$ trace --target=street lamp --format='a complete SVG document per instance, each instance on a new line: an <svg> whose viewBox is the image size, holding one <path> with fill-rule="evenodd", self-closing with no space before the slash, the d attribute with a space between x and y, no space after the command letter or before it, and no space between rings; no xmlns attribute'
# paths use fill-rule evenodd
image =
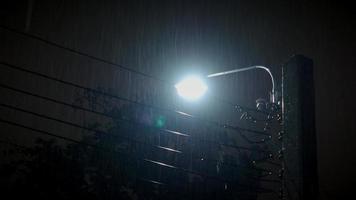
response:
<svg viewBox="0 0 356 200"><path fill-rule="evenodd" d="M179 95L185 99L194 101L198 99L202 96L204 95L208 88L206 84L204 83L203 79L197 76L188 76L175 85L175 87ZM250 66L252 67L241 68L228 71L221 72L207 75L206 78L209 78L221 76L245 71L257 69L262 69L266 71L269 75L271 79L272 83L272 88L270 93L271 97L270 99L271 103L275 103L276 101L275 85L275 81L273 76L271 72L267 67L261 66Z"/></svg>

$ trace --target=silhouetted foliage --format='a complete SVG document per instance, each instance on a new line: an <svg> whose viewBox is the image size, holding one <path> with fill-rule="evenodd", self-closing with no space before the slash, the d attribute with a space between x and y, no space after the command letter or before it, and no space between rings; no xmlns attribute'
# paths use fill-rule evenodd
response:
<svg viewBox="0 0 356 200"><path fill-rule="evenodd" d="M85 93L87 95L75 102L95 109L101 109L115 119L105 123L92 123L91 127L105 132L98 131L92 134L86 134L81 141L95 146L73 143L60 144L53 140L44 140L39 138L34 146L17 151L18 158L1 166L0 174L1 178L1 186L4 194L12 199L28 198L39 199L132 199L242 199L256 199L258 192L250 188L246 194L247 189L239 188L238 184L248 185L252 187L259 185L258 180L248 179L246 175L258 177L259 173L240 167L232 167L227 164L250 167L251 160L261 156L243 152L231 152L222 148L217 148L192 142L181 146L182 150L190 153L180 157L158 150L146 143L157 145L157 140L165 140L158 135L155 118L162 120L162 115L153 113L150 109L130 104L117 106L113 106L110 100L91 96L96 94ZM179 169L171 169L145 162L146 158L169 163L174 163ZM208 154L218 155L218 162L206 162L202 159L196 159L192 155L196 153L204 154L205 158L214 157ZM237 185L224 183L206 178L204 174L208 176L218 176L232 181ZM200 172L202 175L189 174L179 168ZM151 183L146 180L161 181L164 185ZM202 127L202 132L211 132L215 130ZM224 140L224 134L219 132L220 140ZM160 121L159 128L165 127L164 122ZM173 144L170 139L166 139L166 144Z"/></svg>

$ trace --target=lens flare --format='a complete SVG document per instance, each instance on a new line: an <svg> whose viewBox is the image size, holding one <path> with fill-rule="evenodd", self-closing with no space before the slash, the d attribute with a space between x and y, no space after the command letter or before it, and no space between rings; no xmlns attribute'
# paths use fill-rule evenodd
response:
<svg viewBox="0 0 356 200"><path fill-rule="evenodd" d="M158 116L155 122L155 126L158 128L163 128L165 126L166 120L164 116Z"/></svg>

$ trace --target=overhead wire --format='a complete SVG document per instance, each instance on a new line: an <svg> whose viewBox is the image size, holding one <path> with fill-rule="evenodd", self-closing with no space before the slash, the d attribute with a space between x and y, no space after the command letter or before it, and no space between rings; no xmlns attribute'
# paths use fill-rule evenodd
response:
<svg viewBox="0 0 356 200"><path fill-rule="evenodd" d="M155 109L167 112L170 112L184 116L189 118L194 119L212 124L219 127L222 127L233 130L238 131L248 132L261 135L269 136L269 134L264 132L244 128L214 121L195 116L181 111L173 110L166 108L164 108L157 106L143 103L126 98L116 95L110 94L106 92L91 88L87 87L71 82L56 78L37 72L32 71L3 61L0 61L0 65L1 64L9 68L13 69L27 73L47 79L53 81L63 84L81 89L112 98L132 103L138 105Z"/></svg>
<svg viewBox="0 0 356 200"><path fill-rule="evenodd" d="M161 82L165 84L169 84L169 82L165 80L161 79L149 74L144 73L116 63L111 61L106 60L77 50L72 48L67 47L51 41L45 39L38 36L21 31L4 26L0 24L0 28L10 31L14 33L40 41L48 45L56 47L78 55L86 57L109 65L128 71L132 73L136 74ZM108 96L115 99L120 99L128 102L135 103L139 103L129 99L125 99L121 97L90 88L88 88L72 83L58 79L56 81L68 85L68 83L75 87L83 89L103 95ZM263 135L270 137L270 135L266 133L253 130L245 129L243 128L206 120L206 122L212 123L217 125L217 126L233 130L250 132ZM173 111L174 113L189 117L194 119L205 120L195 116L179 111ZM243 108L240 106L221 99L218 100L233 106L238 109ZM168 130L166 131L174 134L189 137L189 135L185 135L175 131ZM163 109L158 107L152 107L155 105L142 104L140 105L158 109ZM244 109L258 112L266 114L271 114L269 113L262 112L254 109L248 108L244 108ZM243 139L247 140L250 143L258 143L262 141L255 142L250 140L242 134ZM38 73L38 75L44 78L54 78L52 77ZM1 62L0 63L8 66L12 66L7 63ZM18 66L18 70L27 71L25 69L21 69ZM87 109L88 112L92 112L93 110L89 111L89 109ZM172 110L164 110L167 111L172 112ZM30 73L30 69L26 72ZM73 108L74 105L69 105ZM96 112L97 115L101 112Z"/></svg>
<svg viewBox="0 0 356 200"><path fill-rule="evenodd" d="M3 107L21 112L39 117L45 119L57 122L77 128L96 133L102 134L106 134L114 138L119 138L132 142L150 147L156 148L165 151L181 154L187 154L187 153L181 150L179 150L163 146L151 144L152 143L145 142L138 140L136 140L130 137L126 137L121 135L113 134L106 131L101 130L93 128L92 128L67 121L45 115L35 112L24 109L6 104L0 102L0 106ZM249 168L245 166L239 165L234 165L227 163L223 163L223 165L231 166L236 167L241 167L251 169L258 171L270 172L272 170L267 170L260 168ZM213 162L215 163L219 161L212 159L203 158L203 160L207 160L209 162Z"/></svg>
<svg viewBox="0 0 356 200"><path fill-rule="evenodd" d="M120 69L149 78L160 82L166 85L172 86L175 84L171 82L154 76L122 65L90 54L86 53L80 51L57 43L29 33L3 25L0 24L0 28L7 31L15 33L24 37L27 37L44 43L50 46L53 46L66 51L82 56L104 63L117 68ZM243 106L233 103L221 98L215 96L214 98L215 98L220 102L224 102L224 103L234 107L234 108L238 108L243 107ZM250 108L244 107L244 109L256 112L266 114L270 114L267 112L258 110Z"/></svg>
<svg viewBox="0 0 356 200"><path fill-rule="evenodd" d="M37 132L44 135L55 137L59 139L60 139L78 144L83 145L106 152L107 153L111 152L112 153L117 153L121 155L131 156L130 155L130 153L127 153L115 150L107 147L101 146L96 145L81 141L70 138L63 136L58 135L54 133L47 131L31 127L18 123L3 119L0 118L0 122L8 124L13 126L18 127L32 131ZM142 157L144 158L140 158L140 161L144 161L147 162L163 167L180 171L184 172L188 174L193 174L204 177L210 179L216 180L222 182L227 182L231 184L232 180L230 180L215 176L203 173L197 171L170 165L157 161L156 161L149 159ZM252 186L242 184L234 183L234 184L240 186L238 187L242 187L250 189L256 189L261 190L258 192L274 193L275 191L273 190L260 187L250 187Z"/></svg>
<svg viewBox="0 0 356 200"><path fill-rule="evenodd" d="M62 105L67 106L73 109L85 111L112 119L114 119L126 122L145 127L154 129L154 130L170 134L178 135L181 136L186 137L193 140L197 140L205 143L216 144L217 144L216 142L209 140L199 138L188 134L182 133L176 131L155 127L151 125L147 125L142 123L127 119L117 117L110 114L104 112L96 111L92 109L85 108L81 106L71 104L51 98L43 96L30 92L9 86L5 84L0 83L0 87L20 93L24 94L38 98L55 103ZM217 143L219 144L218 145L237 149L244 150L254 151L259 152L270 153L269 151L265 150L256 149L252 149L247 147L228 144L222 143Z"/></svg>

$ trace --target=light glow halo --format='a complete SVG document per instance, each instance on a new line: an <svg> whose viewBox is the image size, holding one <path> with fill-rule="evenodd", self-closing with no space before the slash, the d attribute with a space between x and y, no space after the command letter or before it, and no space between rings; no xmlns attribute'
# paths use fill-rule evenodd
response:
<svg viewBox="0 0 356 200"><path fill-rule="evenodd" d="M200 97L204 95L208 88L207 86L202 79L198 76L194 75L191 75L186 77L178 83L175 86L176 89L178 94L185 99L191 101L195 101L199 99Z"/></svg>

